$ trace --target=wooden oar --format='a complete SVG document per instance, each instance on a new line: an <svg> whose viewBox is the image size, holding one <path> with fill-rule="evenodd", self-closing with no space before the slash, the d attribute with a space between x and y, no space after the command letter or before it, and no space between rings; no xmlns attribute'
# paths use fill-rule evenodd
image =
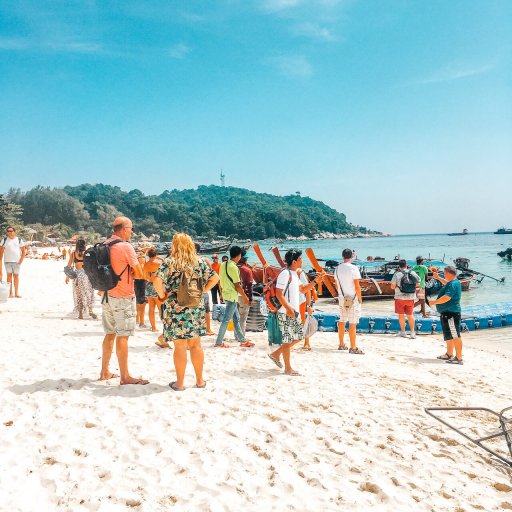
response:
<svg viewBox="0 0 512 512"><path fill-rule="evenodd" d="M253 247L253 249L260 261L264 268L269 266L264 257L258 244L254 244Z"/></svg>
<svg viewBox="0 0 512 512"><path fill-rule="evenodd" d="M279 248L277 246L273 246L271 249L272 252L276 260L281 267L286 267L286 263L283 260L280 254Z"/></svg>
<svg viewBox="0 0 512 512"><path fill-rule="evenodd" d="M322 274L322 278L323 282L331 294L333 298L336 298L338 294L337 292L326 275L327 274L325 270L319 263L316 257L312 248L306 248L305 252L309 259L314 269L317 273Z"/></svg>
<svg viewBox="0 0 512 512"><path fill-rule="evenodd" d="M271 248L272 253L273 253L275 258L282 268L286 268L286 264L282 258L280 254L279 247L275 246ZM315 302L319 301L318 300L318 296L317 292L315 288L314 287L311 291L312 297Z"/></svg>

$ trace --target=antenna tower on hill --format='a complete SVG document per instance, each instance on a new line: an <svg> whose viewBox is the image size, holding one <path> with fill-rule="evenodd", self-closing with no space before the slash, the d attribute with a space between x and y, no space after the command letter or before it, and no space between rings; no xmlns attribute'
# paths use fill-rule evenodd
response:
<svg viewBox="0 0 512 512"><path fill-rule="evenodd" d="M220 178L221 186L224 187L225 185L225 175L222 170L222 168L220 174Z"/></svg>

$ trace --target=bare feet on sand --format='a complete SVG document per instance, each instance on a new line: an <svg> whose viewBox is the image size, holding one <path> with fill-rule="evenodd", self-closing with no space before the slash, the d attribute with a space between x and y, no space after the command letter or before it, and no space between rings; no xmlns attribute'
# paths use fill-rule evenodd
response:
<svg viewBox="0 0 512 512"><path fill-rule="evenodd" d="M130 377L126 380L119 383L122 385L145 385L149 384L149 381L141 378L136 378Z"/></svg>
<svg viewBox="0 0 512 512"><path fill-rule="evenodd" d="M100 375L99 381L108 380L119 377L120 376L116 374L111 372L108 372L108 373L104 375Z"/></svg>

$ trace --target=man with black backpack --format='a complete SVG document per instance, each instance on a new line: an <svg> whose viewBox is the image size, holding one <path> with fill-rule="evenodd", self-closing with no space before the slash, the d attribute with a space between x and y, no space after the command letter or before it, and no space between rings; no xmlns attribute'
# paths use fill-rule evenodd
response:
<svg viewBox="0 0 512 512"><path fill-rule="evenodd" d="M400 326L400 332L396 335L406 338L405 325L405 315L407 315L411 338L416 338L415 329L415 322L413 314L414 304L416 296L416 288L420 281L419 276L413 271L407 269L407 261L402 259L398 263L399 268L395 273L391 281L391 288L395 290L395 313L397 313Z"/></svg>
<svg viewBox="0 0 512 512"><path fill-rule="evenodd" d="M120 373L120 384L149 384L147 380L131 377L128 370L128 337L134 334L136 319L136 305L134 289L134 279L143 279L143 271L138 261L136 253L129 241L131 237L133 226L131 220L126 217L117 217L113 224L113 235L102 244L98 244L86 251L84 258L84 267L93 287L104 292L102 318L105 335L103 342L102 364L100 380L106 380L119 377L109 370L109 364L115 341Z"/></svg>

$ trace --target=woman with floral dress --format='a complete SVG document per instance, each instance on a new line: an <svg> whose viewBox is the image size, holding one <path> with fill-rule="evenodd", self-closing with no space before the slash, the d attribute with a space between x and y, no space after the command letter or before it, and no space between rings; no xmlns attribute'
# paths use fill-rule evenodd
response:
<svg viewBox="0 0 512 512"><path fill-rule="evenodd" d="M86 309L93 319L97 319L97 315L93 312L94 300L94 291L90 282L83 268L83 259L86 248L86 244L85 240L81 239L77 240L75 250L70 253L68 264L69 267L75 266L77 276L72 282L74 305L74 313L77 313L79 319L83 319L83 313ZM69 284L70 278L66 276L66 284Z"/></svg>
<svg viewBox="0 0 512 512"><path fill-rule="evenodd" d="M206 332L205 306L202 298L197 307L180 306L178 302L178 291L184 272L192 279L196 279L202 284L203 292L208 292L220 279L207 264L198 257L192 239L184 233L176 233L173 238L170 255L158 269L153 284L159 299L165 305L162 318L164 339L167 343L173 340L175 349L173 354L177 380L168 385L175 391L183 391L185 371L187 363L187 350L190 350L190 358L195 371L197 388L203 388L207 385L202 376L204 360L204 355L200 339Z"/></svg>

